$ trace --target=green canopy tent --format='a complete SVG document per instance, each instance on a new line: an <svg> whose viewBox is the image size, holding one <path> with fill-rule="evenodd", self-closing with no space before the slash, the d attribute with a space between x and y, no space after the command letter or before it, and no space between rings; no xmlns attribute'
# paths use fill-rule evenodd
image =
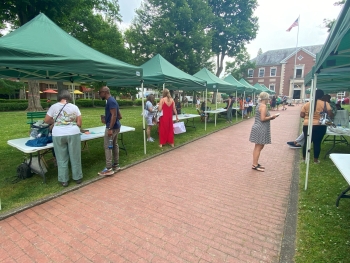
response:
<svg viewBox="0 0 350 263"><path fill-rule="evenodd" d="M253 86L244 79L242 78L238 81L241 83L245 86L245 93L255 93L260 91L255 87Z"/></svg>
<svg viewBox="0 0 350 263"><path fill-rule="evenodd" d="M230 74L231 75L226 76L224 79L224 81L229 83L235 86L238 92L240 92L240 94L243 94L244 89L245 91L245 86L240 82L236 79Z"/></svg>
<svg viewBox="0 0 350 263"><path fill-rule="evenodd" d="M141 67L143 70L143 78L145 86L151 85L158 86L164 86L165 85L169 86L169 89L194 90L206 90L206 81L199 79L184 72L173 65L165 59L159 54L156 54L153 58L141 65Z"/></svg>
<svg viewBox="0 0 350 263"><path fill-rule="evenodd" d="M316 88L320 88L326 92L333 92L349 90L350 81L349 77L350 69L350 1L345 1L342 9L337 19L333 25L326 41L320 52L316 56L316 61L314 66L310 72L305 76L305 85L311 85L310 92L310 107L309 118L311 119L314 113L315 93ZM307 189L308 176L310 157L312 121L310 122L308 128L307 136L306 165L305 190Z"/></svg>
<svg viewBox="0 0 350 263"><path fill-rule="evenodd" d="M236 91L236 94L237 92L237 88L236 86L225 81L221 79L205 68L203 68L193 76L204 80L207 82L206 99L207 102L207 90L211 91L212 90L216 92L221 91L219 92L224 92L230 94ZM205 131L206 129L206 120L205 122ZM216 109L217 107L217 99L216 101ZM237 110L236 112L236 119L237 117ZM237 94L236 95L237 98Z"/></svg>
<svg viewBox="0 0 350 263"><path fill-rule="evenodd" d="M266 92L271 95L276 93L274 92L276 91L273 91L269 89L264 85L259 83L257 83L253 85L254 87L263 92Z"/></svg>
<svg viewBox="0 0 350 263"><path fill-rule="evenodd" d="M82 82L103 81L109 83L111 81L119 85L135 85L139 84L142 78L142 68L131 65L110 57L95 50L82 43L64 31L43 14L40 14L18 29L0 38L0 77L5 78L16 78L22 80L50 80L59 81Z"/></svg>

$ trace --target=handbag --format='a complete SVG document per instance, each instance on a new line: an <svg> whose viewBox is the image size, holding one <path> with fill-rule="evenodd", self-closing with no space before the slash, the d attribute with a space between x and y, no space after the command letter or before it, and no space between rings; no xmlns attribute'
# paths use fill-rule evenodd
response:
<svg viewBox="0 0 350 263"><path fill-rule="evenodd" d="M184 133L186 132L186 128L185 127L184 122L176 122L178 123L173 123L174 134L179 134Z"/></svg>
<svg viewBox="0 0 350 263"><path fill-rule="evenodd" d="M324 101L324 107L322 112L320 112L320 117L319 124L322 125L333 126L333 122L332 121L329 117L327 113L326 101L325 103Z"/></svg>

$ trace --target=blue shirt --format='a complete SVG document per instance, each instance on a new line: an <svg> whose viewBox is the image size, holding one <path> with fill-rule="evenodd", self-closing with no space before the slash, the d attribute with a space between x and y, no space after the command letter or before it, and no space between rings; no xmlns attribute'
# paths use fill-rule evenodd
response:
<svg viewBox="0 0 350 263"><path fill-rule="evenodd" d="M106 100L105 113L106 128L110 128L111 117L112 117L110 110L112 109L116 109L116 119L117 117L115 124L114 123L113 129L116 129L120 128L120 123L118 118L118 114L117 113L119 109L119 106L117 102L114 98L114 97L111 96Z"/></svg>

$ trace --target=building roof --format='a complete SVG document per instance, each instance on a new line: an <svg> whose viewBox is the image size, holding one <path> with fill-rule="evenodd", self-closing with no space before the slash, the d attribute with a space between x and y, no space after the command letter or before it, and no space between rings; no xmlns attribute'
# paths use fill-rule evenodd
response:
<svg viewBox="0 0 350 263"><path fill-rule="evenodd" d="M295 54L296 49L295 47L293 48L288 48L284 49L272 50L265 52L257 57L251 60L253 63L254 61L256 65L275 65L286 62L286 60ZM298 53L301 49L302 50L307 53L314 57L316 57L316 55L321 49L323 45L314 45L312 46L308 46L298 47L297 49Z"/></svg>

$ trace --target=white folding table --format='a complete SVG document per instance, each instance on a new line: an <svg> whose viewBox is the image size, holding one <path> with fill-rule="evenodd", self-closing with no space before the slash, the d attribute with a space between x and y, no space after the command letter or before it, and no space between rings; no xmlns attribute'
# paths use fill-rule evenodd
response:
<svg viewBox="0 0 350 263"><path fill-rule="evenodd" d="M179 121L184 120L186 120L185 125L187 127L191 127L196 129L194 122L194 118L199 117L201 116L197 114L178 114L178 117ZM189 119L192 119L192 126L188 126ZM176 121L176 115L173 115L173 121Z"/></svg>
<svg viewBox="0 0 350 263"><path fill-rule="evenodd" d="M342 192L338 197L336 201L336 207L340 206L339 205L339 202L341 198L350 198L350 195L346 195L346 194L350 189L350 154L330 154L330 158L343 176L344 178L347 182L349 186L348 185L347 189Z"/></svg>
<svg viewBox="0 0 350 263"><path fill-rule="evenodd" d="M38 172L43 178L45 184L45 173L40 161L43 154L42 151L47 150L53 148L53 143L50 143L45 146L41 147L31 147L24 144L32 138L29 137L23 138L15 139L7 141L8 145L9 145L23 152L23 153L30 154L30 163L33 157L33 154L37 154L39 167L41 168ZM105 130L106 126L100 126L98 127L88 128L89 134L84 134L86 133L81 134L81 140L86 146L87 141L95 139L104 137ZM119 148L125 151L127 155L127 152L123 140L123 133L129 132L131 131L135 131L135 128L122 125L120 129L120 137L119 139L123 145Z"/></svg>

